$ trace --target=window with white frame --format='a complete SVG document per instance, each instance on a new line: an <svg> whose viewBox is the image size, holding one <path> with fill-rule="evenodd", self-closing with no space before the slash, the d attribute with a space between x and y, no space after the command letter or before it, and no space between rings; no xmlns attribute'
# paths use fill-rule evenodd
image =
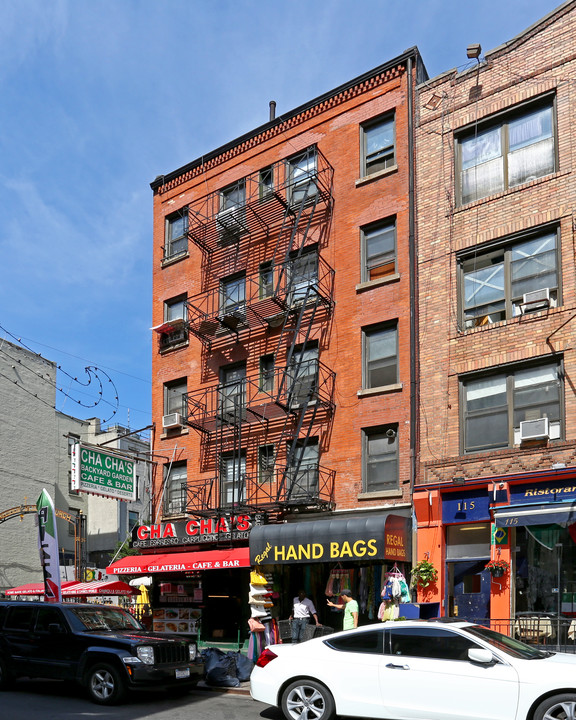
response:
<svg viewBox="0 0 576 720"><path fill-rule="evenodd" d="M389 115L366 123L361 126L361 176L368 176L396 166L395 143L395 120L393 115Z"/></svg>
<svg viewBox="0 0 576 720"><path fill-rule="evenodd" d="M296 204L305 203L311 200L316 196L318 189L316 180L317 172L317 153L315 147L311 147L306 150L292 157L287 160L287 175L289 191L289 200L291 204Z"/></svg>
<svg viewBox="0 0 576 720"><path fill-rule="evenodd" d="M399 486L398 471L398 434L396 425L387 425L363 429L363 492L379 492L397 490Z"/></svg>
<svg viewBox="0 0 576 720"><path fill-rule="evenodd" d="M238 321L244 321L246 317L246 279L244 274L239 274L221 280L220 285L220 312L221 316L232 316Z"/></svg>
<svg viewBox="0 0 576 720"><path fill-rule="evenodd" d="M164 415L168 415L176 412L182 416L186 416L186 405L187 379L183 378L169 382L164 384Z"/></svg>
<svg viewBox="0 0 576 720"><path fill-rule="evenodd" d="M476 452L490 449L510 447L521 443L520 422L545 419L550 439L560 439L563 433L562 366L560 362L548 362L529 366L515 366L461 380L462 442L464 452Z"/></svg>
<svg viewBox="0 0 576 720"><path fill-rule="evenodd" d="M232 506L244 502L246 495L246 459L243 452L239 455L229 454L225 454L221 457L220 466L220 504L223 506Z"/></svg>
<svg viewBox="0 0 576 720"><path fill-rule="evenodd" d="M554 105L552 99L546 101L519 108L462 134L457 139L457 163L460 203L465 204L514 187L555 172L556 162Z"/></svg>
<svg viewBox="0 0 576 720"><path fill-rule="evenodd" d="M548 229L531 235L465 254L459 258L462 324L465 329L481 326L557 305L559 292L558 231Z"/></svg>
<svg viewBox="0 0 576 720"><path fill-rule="evenodd" d="M363 368L364 372L363 387L367 389L382 387L398 383L398 342L396 325L385 325L363 329L364 353L364 359Z"/></svg>
<svg viewBox="0 0 576 720"><path fill-rule="evenodd" d="M186 252L188 248L188 239L187 235L188 229L188 208L183 209L166 217L164 254L164 258L167 259L177 256Z"/></svg>
<svg viewBox="0 0 576 720"><path fill-rule="evenodd" d="M362 270L362 280L367 281L389 276L396 272L396 220L386 220L361 229L363 266Z"/></svg>
<svg viewBox="0 0 576 720"><path fill-rule="evenodd" d="M187 467L185 462L179 462L165 467L164 515L182 514L186 512L187 488Z"/></svg>

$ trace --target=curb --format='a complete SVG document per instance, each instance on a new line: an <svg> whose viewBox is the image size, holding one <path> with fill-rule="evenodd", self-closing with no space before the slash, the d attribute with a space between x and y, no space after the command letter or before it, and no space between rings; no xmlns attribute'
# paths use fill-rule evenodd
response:
<svg viewBox="0 0 576 720"><path fill-rule="evenodd" d="M198 682L194 689L203 692L212 692L224 694L242 695L250 697L250 682L242 682L238 687L225 687L208 685L204 680Z"/></svg>

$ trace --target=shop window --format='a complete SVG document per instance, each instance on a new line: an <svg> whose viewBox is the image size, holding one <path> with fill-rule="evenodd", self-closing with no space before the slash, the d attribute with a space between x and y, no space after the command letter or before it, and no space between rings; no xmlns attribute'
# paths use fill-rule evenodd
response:
<svg viewBox="0 0 576 720"><path fill-rule="evenodd" d="M181 210L166 217L164 255L164 259L169 259L187 252L188 248L188 207Z"/></svg>
<svg viewBox="0 0 576 720"><path fill-rule="evenodd" d="M468 524L464 525L447 525L446 554L446 560L463 560L471 558L486 557L490 557L490 525L485 523L473 525Z"/></svg>
<svg viewBox="0 0 576 720"><path fill-rule="evenodd" d="M187 414L186 400L187 386L187 378L182 378L164 384L164 415L169 415L175 412L184 418Z"/></svg>
<svg viewBox="0 0 576 720"><path fill-rule="evenodd" d="M271 196L274 191L274 176L273 167L270 166L259 171L259 196L260 200L264 200Z"/></svg>
<svg viewBox="0 0 576 720"><path fill-rule="evenodd" d="M519 239L464 255L459 258L460 270L461 320L464 328L478 327L557 305L558 297L558 232L554 230L531 235L527 238Z"/></svg>
<svg viewBox="0 0 576 720"><path fill-rule="evenodd" d="M263 392L270 393L274 392L274 367L275 369L274 355L269 354L261 357L260 362L259 390Z"/></svg>
<svg viewBox="0 0 576 720"><path fill-rule="evenodd" d="M182 514L186 512L187 490L187 467L185 462L181 463L174 463L170 466L165 466L165 477L164 510L164 515Z"/></svg>
<svg viewBox="0 0 576 720"><path fill-rule="evenodd" d="M396 166L395 147L395 121L394 116L388 116L365 124L361 126L362 165L361 176L368 176Z"/></svg>
<svg viewBox="0 0 576 720"><path fill-rule="evenodd" d="M245 182L243 179L219 191L220 193L220 206L216 221L219 233L220 243L225 244L238 241L239 237L246 232L246 193Z"/></svg>
<svg viewBox="0 0 576 720"><path fill-rule="evenodd" d="M363 366L364 373L363 386L366 389L382 387L398 383L398 366L397 349L398 345L396 325L385 325L368 328L363 330L363 357L364 361Z"/></svg>
<svg viewBox="0 0 576 720"><path fill-rule="evenodd" d="M524 439L521 435L521 422L542 420L541 425L545 433L541 439L559 439L562 435L562 368L559 362L525 366L514 366L504 370L488 373L461 381L463 444L464 452L474 452L517 445Z"/></svg>
<svg viewBox="0 0 576 720"><path fill-rule="evenodd" d="M317 153L315 147L311 147L287 160L288 199L290 203L294 205L308 202L314 200L318 191L316 179L317 175Z"/></svg>
<svg viewBox="0 0 576 720"><path fill-rule="evenodd" d="M457 137L457 175L459 183L458 193L462 205L509 189L552 173L556 171L556 137L553 101L547 100L536 105L525 106L481 125Z"/></svg>
<svg viewBox="0 0 576 720"><path fill-rule="evenodd" d="M362 431L363 437L363 492L377 492L397 490L399 486L398 471L398 434L396 425L391 425L365 429Z"/></svg>
<svg viewBox="0 0 576 720"><path fill-rule="evenodd" d="M274 478L274 470L275 460L274 445L263 445L258 448L258 479L260 483L268 482L272 482Z"/></svg>
<svg viewBox="0 0 576 720"><path fill-rule="evenodd" d="M362 229L361 233L363 265L362 270L362 281L374 280L394 274L396 270L396 224L394 220L381 222Z"/></svg>

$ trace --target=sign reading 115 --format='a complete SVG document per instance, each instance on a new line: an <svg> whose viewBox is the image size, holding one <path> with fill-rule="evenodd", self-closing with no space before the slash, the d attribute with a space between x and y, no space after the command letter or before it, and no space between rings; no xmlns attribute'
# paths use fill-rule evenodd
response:
<svg viewBox="0 0 576 720"><path fill-rule="evenodd" d="M457 511L460 512L464 512L472 510L475 508L475 502L476 501L473 500L469 501L462 501L458 502Z"/></svg>

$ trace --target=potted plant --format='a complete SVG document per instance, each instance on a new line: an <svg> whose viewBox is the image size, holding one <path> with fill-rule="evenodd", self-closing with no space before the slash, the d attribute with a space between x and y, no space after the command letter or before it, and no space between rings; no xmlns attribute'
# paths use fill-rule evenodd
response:
<svg viewBox="0 0 576 720"><path fill-rule="evenodd" d="M488 569L493 577L502 577L510 568L509 563L504 560L499 559L495 560L492 560L485 565L485 569Z"/></svg>
<svg viewBox="0 0 576 720"><path fill-rule="evenodd" d="M411 587L416 588L425 588L437 581L438 577L438 572L432 563L428 560L422 560L415 565L411 571Z"/></svg>

